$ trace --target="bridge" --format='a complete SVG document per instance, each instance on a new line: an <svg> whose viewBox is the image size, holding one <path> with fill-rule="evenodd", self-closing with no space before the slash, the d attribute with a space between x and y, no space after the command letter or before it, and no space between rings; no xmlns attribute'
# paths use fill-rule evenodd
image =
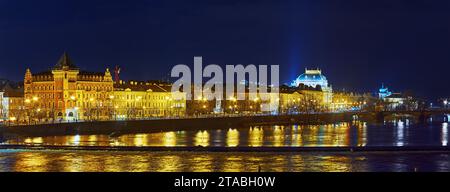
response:
<svg viewBox="0 0 450 192"><path fill-rule="evenodd" d="M450 118L450 109L428 109L424 110L400 110L388 111L366 112L355 112L351 115L356 115L356 117L365 117L369 116L374 117L376 121L381 122L383 122L386 118L390 117L407 118L414 118L418 120L420 122L425 122L429 119L433 117L442 117L443 122L448 122Z"/></svg>

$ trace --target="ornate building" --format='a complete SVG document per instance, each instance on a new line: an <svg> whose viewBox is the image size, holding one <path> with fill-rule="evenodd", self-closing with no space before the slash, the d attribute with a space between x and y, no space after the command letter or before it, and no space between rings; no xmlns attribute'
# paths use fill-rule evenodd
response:
<svg viewBox="0 0 450 192"><path fill-rule="evenodd" d="M50 70L33 74L30 69L26 70L24 81L24 100L27 112L27 115L30 120L44 121L65 120L72 121L80 119L106 119L111 116L112 104L113 80L108 68L103 73L82 71L71 61L67 53L64 53L55 66Z"/></svg>
<svg viewBox="0 0 450 192"><path fill-rule="evenodd" d="M13 123L15 123L20 121L24 121L25 119L23 111L24 107L23 96L23 90L21 86L13 85L11 85L11 82L0 82L0 122L9 121Z"/></svg>
<svg viewBox="0 0 450 192"><path fill-rule="evenodd" d="M172 93L170 84L159 83L155 82L146 82L138 81L122 82L122 81L116 84L113 96L114 100L113 102L114 108L114 117L117 119L136 119L150 117L177 117L184 116L186 112L186 93L176 92Z"/></svg>
<svg viewBox="0 0 450 192"><path fill-rule="evenodd" d="M382 84L382 86L379 90L378 97L379 95L379 99L384 99L384 98L389 96L392 95L392 91L391 93L388 88L383 85L385 84Z"/></svg>
<svg viewBox="0 0 450 192"><path fill-rule="evenodd" d="M322 104L326 106L326 105L330 105L332 102L332 86L328 84L328 82L327 78L323 75L321 70L320 69L312 70L305 69L305 73L297 77L291 84L291 86L298 87L302 85L314 88L320 88L322 97L317 102Z"/></svg>

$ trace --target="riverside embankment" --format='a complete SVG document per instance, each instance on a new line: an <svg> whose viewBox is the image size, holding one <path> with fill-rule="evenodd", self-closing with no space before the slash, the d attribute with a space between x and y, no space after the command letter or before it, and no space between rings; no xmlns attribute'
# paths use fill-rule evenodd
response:
<svg viewBox="0 0 450 192"><path fill-rule="evenodd" d="M4 135L13 134L13 135L30 136L77 135L110 134L116 135L131 133L147 133L167 131L172 131L196 129L201 129L234 128L246 126L267 125L303 124L322 124L349 121L353 120L355 113L322 113L320 114L306 114L288 115L266 116L248 116L214 117L189 118L177 119L163 119L141 120L115 121L102 121L52 124L27 125L0 127L0 133ZM360 113L358 118L370 118L370 115Z"/></svg>

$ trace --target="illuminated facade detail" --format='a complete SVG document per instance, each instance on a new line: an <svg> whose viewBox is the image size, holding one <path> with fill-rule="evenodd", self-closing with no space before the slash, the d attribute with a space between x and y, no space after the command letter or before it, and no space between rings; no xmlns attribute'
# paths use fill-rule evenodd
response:
<svg viewBox="0 0 450 192"><path fill-rule="evenodd" d="M304 111L319 111L323 112L324 111L328 111L331 105L332 93L327 91L323 91L304 89L306 90L300 90L300 92L303 96L304 100L303 102L304 106Z"/></svg>
<svg viewBox="0 0 450 192"><path fill-rule="evenodd" d="M131 81L127 83L123 82L119 84L115 85L115 89L113 94L114 106L114 117L118 119L128 119L152 117L177 117L184 116L186 112L186 93L179 92L171 93L171 84L165 84L146 82Z"/></svg>
<svg viewBox="0 0 450 192"><path fill-rule="evenodd" d="M375 99L369 94L360 94L344 92L334 92L333 94L332 111L343 111L356 110L360 110L366 107L368 102L369 101Z"/></svg>
<svg viewBox="0 0 450 192"><path fill-rule="evenodd" d="M70 59L67 53L64 53L55 66L49 71L32 74L31 69L26 70L24 81L24 97L28 115L30 119L41 121L41 120L48 121L63 120L74 121L82 119L108 119L112 109L112 102L109 96L113 93L113 82L109 69L102 73L81 71L73 63Z"/></svg>
<svg viewBox="0 0 450 192"><path fill-rule="evenodd" d="M316 86L320 86L323 88L329 88L327 79L323 74L322 76L322 72L320 69L312 70L305 69L305 73L300 75L291 83L291 86L297 87L298 86L301 84L315 88Z"/></svg>
<svg viewBox="0 0 450 192"><path fill-rule="evenodd" d="M383 83L382 86L379 90L378 96L379 94L379 99L384 99L386 97L390 96L392 94L387 87L383 86L385 85Z"/></svg>
<svg viewBox="0 0 450 192"><path fill-rule="evenodd" d="M418 101L411 96L406 94L398 93L394 93L390 91L389 90L389 89L382 84L382 86L379 90L379 91L378 95L380 100L384 102L383 103L384 110L392 111L393 110L417 110L419 106Z"/></svg>
<svg viewBox="0 0 450 192"><path fill-rule="evenodd" d="M282 114L293 114L300 112L305 111L306 104L305 103L305 95L302 94L298 91L294 91L292 92L280 92L279 99L279 113Z"/></svg>
<svg viewBox="0 0 450 192"><path fill-rule="evenodd" d="M13 87L9 85L9 81L7 83L0 85L0 122L9 121L13 123L19 122L24 120L25 119L23 111L24 110L24 106L23 91L20 87Z"/></svg>
<svg viewBox="0 0 450 192"><path fill-rule="evenodd" d="M314 88L319 88L321 89L323 98L319 99L319 103L321 103L324 105L328 105L332 103L332 86L328 84L328 82L327 78L323 75L321 70L319 69L311 70L305 69L305 73L297 77L291 84L291 86L295 87L299 87L301 85Z"/></svg>

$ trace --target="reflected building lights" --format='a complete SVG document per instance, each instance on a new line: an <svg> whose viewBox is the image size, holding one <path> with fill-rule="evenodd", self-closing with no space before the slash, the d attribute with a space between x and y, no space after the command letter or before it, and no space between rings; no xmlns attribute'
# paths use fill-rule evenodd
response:
<svg viewBox="0 0 450 192"><path fill-rule="evenodd" d="M43 144L43 138L41 137L35 137L31 138L26 138L24 141L24 143L29 144Z"/></svg>
<svg viewBox="0 0 450 192"><path fill-rule="evenodd" d="M441 139L442 146L447 146L448 144L448 123L446 122L442 124L442 128Z"/></svg>
<svg viewBox="0 0 450 192"><path fill-rule="evenodd" d="M46 153L40 152L26 152L22 153L18 153L17 156L16 162L14 166L15 171L35 172L45 172L49 171L49 167L44 165L49 165L49 160L45 154Z"/></svg>
<svg viewBox="0 0 450 192"><path fill-rule="evenodd" d="M284 127L278 126L274 126L273 134L274 138L274 145L275 147L279 147L284 145L284 139L285 141L284 134Z"/></svg>
<svg viewBox="0 0 450 192"><path fill-rule="evenodd" d="M164 146L169 147L177 146L176 145L176 133L174 132L166 132L164 135L163 141L164 145Z"/></svg>
<svg viewBox="0 0 450 192"><path fill-rule="evenodd" d="M400 119L396 125L397 129L396 137L397 135L396 142L396 146L404 146L404 124Z"/></svg>
<svg viewBox="0 0 450 192"><path fill-rule="evenodd" d="M145 146L145 141L147 140L146 138L146 134L136 134L136 136L134 138L134 146Z"/></svg>
<svg viewBox="0 0 450 192"><path fill-rule="evenodd" d="M227 157L223 164L223 172L241 172L243 169L244 164L242 161L242 156L234 155L235 156L231 156Z"/></svg>
<svg viewBox="0 0 450 192"><path fill-rule="evenodd" d="M227 146L230 147L235 147L239 145L239 134L238 130L234 129L229 129L227 133Z"/></svg>
<svg viewBox="0 0 450 192"><path fill-rule="evenodd" d="M88 136L88 145L92 146L96 145L97 141L98 143L97 135L92 135Z"/></svg>
<svg viewBox="0 0 450 192"><path fill-rule="evenodd" d="M72 144L77 146L80 145L80 135L75 135L74 137L73 135Z"/></svg>
<svg viewBox="0 0 450 192"><path fill-rule="evenodd" d="M182 161L182 158L178 155L171 155L169 156L160 157L156 159L155 159L159 166L156 171L159 172L172 172L176 171L178 172L183 171L178 167L184 163L180 162ZM174 133L173 133L174 135L176 134Z"/></svg>
<svg viewBox="0 0 450 192"><path fill-rule="evenodd" d="M205 147L209 146L210 134L206 131L198 131L195 136L194 141L195 141L194 144L196 146L201 146Z"/></svg>
<svg viewBox="0 0 450 192"><path fill-rule="evenodd" d="M358 145L361 146L366 146L367 144L367 124L368 123L364 122L359 130L359 137L358 135L359 140Z"/></svg>
<svg viewBox="0 0 450 192"><path fill-rule="evenodd" d="M250 128L249 133L249 146L255 147L259 147L263 145L264 136L264 132L262 128L258 127L252 127L254 128Z"/></svg>
<svg viewBox="0 0 450 192"><path fill-rule="evenodd" d="M291 146L296 146L294 147L303 146L303 141L301 132L299 132L298 127L297 125L293 126L292 125L291 136Z"/></svg>

